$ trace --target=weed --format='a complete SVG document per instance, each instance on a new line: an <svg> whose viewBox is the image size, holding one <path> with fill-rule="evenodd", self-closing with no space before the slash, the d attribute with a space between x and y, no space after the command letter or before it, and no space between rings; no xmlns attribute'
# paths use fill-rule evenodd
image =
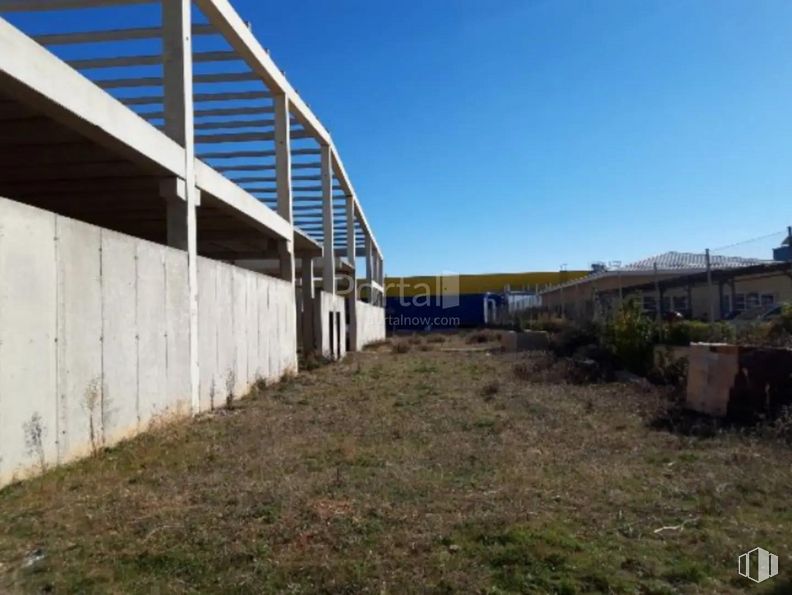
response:
<svg viewBox="0 0 792 595"><path fill-rule="evenodd" d="M101 448L101 441L96 426L97 406L101 404L101 392L100 390L101 382L98 377L91 381L86 389L84 400L84 405L88 414L89 428L89 436L91 447L91 451L95 456Z"/></svg>
<svg viewBox="0 0 792 595"><path fill-rule="evenodd" d="M228 369L226 377L226 397L225 404L227 409L231 410L233 407L234 399L235 397L234 392L236 381L236 372L232 369Z"/></svg>
<svg viewBox="0 0 792 595"><path fill-rule="evenodd" d="M29 455L38 459L39 465L42 472L46 471L46 461L43 440L46 432L41 415L36 411L32 416L30 420L24 423L23 427L25 438L25 442Z"/></svg>

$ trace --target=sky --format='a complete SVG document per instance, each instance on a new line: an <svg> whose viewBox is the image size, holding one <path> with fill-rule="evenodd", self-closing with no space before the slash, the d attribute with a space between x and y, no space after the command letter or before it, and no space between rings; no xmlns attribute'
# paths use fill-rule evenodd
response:
<svg viewBox="0 0 792 595"><path fill-rule="evenodd" d="M767 257L792 223L792 2L785 0L401 0L303 0L299 2L231 1L331 133L385 256L388 275L436 274L445 271L480 273L588 268L594 262L630 262L669 250L702 252L707 247L724 254Z"/></svg>

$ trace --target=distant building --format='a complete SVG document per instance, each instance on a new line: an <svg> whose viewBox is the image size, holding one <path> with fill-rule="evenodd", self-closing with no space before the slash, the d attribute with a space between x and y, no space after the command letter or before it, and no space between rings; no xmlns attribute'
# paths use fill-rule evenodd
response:
<svg viewBox="0 0 792 595"><path fill-rule="evenodd" d="M582 278L577 278L543 290L540 294L542 307L556 315L582 319L596 317L618 306L619 300L628 296L640 298L644 311L655 314L660 305L663 312L678 311L689 317L703 317L709 314L709 303L700 288L702 274L706 283L706 255L701 253L676 252L672 251L616 268L598 268ZM740 290L735 284L733 293L724 291L724 314L733 310L743 310L751 305L777 301L788 294L792 299L792 283L787 288L785 283L748 281L747 277L740 284ZM725 280L724 272L740 270L757 270L760 275L767 272L765 267L779 265L769 260L731 256L711 255L710 260L712 273ZM669 290L663 291L658 305L657 283Z"/></svg>
<svg viewBox="0 0 792 595"><path fill-rule="evenodd" d="M537 272L457 275L448 273L437 276L426 276L387 278L385 282L386 306L386 324L390 330L423 330L480 326L493 323L504 313L536 303L537 295L546 287L575 280L585 276L587 271L560 271L556 272Z"/></svg>

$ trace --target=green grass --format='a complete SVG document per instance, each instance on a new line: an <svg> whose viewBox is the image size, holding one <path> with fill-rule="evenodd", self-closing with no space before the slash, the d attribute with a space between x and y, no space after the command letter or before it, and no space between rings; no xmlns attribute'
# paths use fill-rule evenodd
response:
<svg viewBox="0 0 792 595"><path fill-rule="evenodd" d="M466 338L446 337L446 344L459 350L393 353L387 343L334 365L320 367L235 404L234 410L163 428L106 451L93 458L0 492L0 592L163 593L223 592L238 593L700 593L789 593L790 479L792 453L787 446L756 433L720 430L701 438L652 428L652 420L669 405L664 394L621 385L576 386L531 382L514 374L516 357L466 349ZM736 555L758 545L779 554L782 576L756 589L736 574ZM44 551L43 559L27 567L25 561L36 548Z"/></svg>

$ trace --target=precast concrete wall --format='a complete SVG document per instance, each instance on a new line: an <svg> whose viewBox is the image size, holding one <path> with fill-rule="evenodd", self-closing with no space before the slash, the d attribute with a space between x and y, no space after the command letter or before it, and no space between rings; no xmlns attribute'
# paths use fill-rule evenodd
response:
<svg viewBox="0 0 792 595"><path fill-rule="evenodd" d="M386 339L385 310L383 307L374 306L365 302L357 301L356 306L357 342L356 350L362 350L366 345Z"/></svg>
<svg viewBox="0 0 792 595"><path fill-rule="evenodd" d="M297 372L297 335L294 293L290 283L209 259L199 258L198 265L199 289L199 346L201 411L224 406L228 398L237 398L246 394L257 381L275 382L287 374Z"/></svg>
<svg viewBox="0 0 792 595"><path fill-rule="evenodd" d="M190 414L189 349L189 305L186 253L73 220L0 197L0 485L29 476L49 467L68 462L146 430L155 422ZM257 379L275 380L296 368L296 325L292 284L209 260L199 261L199 349L201 410L224 404L227 395L242 396Z"/></svg>
<svg viewBox="0 0 792 595"><path fill-rule="evenodd" d="M317 291L316 305L319 309L317 316L321 324L321 350L324 357L331 359L342 359L346 353L346 334L347 327L345 305L345 300L343 296L335 295L321 291Z"/></svg>

